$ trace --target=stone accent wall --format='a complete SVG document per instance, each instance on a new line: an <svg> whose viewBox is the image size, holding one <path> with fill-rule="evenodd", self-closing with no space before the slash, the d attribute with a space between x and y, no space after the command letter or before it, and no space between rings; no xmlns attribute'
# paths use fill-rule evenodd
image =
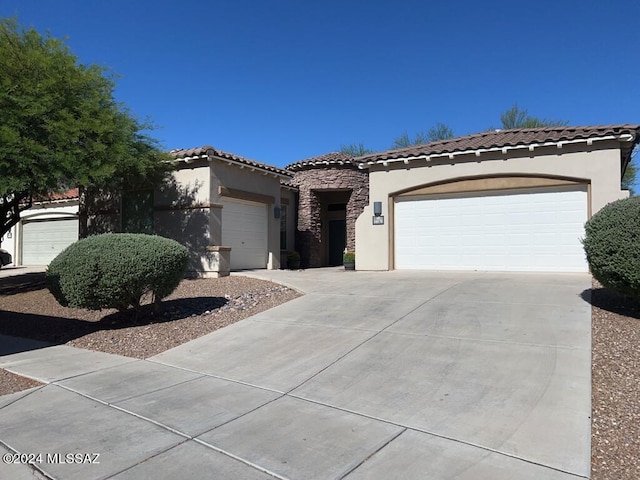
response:
<svg viewBox="0 0 640 480"><path fill-rule="evenodd" d="M290 183L299 188L298 219L296 238L296 248L300 254L302 268L322 266L323 250L321 226L321 212L322 204L317 193L339 190L351 190L346 209L346 244L349 251L355 251L355 222L369 201L368 172L351 165L346 166L316 167L311 167L293 172L295 176Z"/></svg>

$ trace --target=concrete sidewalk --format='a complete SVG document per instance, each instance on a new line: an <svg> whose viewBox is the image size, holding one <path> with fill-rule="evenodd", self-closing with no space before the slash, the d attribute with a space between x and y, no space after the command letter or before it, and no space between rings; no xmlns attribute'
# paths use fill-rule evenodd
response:
<svg viewBox="0 0 640 480"><path fill-rule="evenodd" d="M0 269L0 279L14 276L30 274L35 273L42 273L46 271L47 266L30 266L26 267L22 266L5 266Z"/></svg>
<svg viewBox="0 0 640 480"><path fill-rule="evenodd" d="M572 479L589 477L590 441L590 306L579 295L591 286L588 275L560 275L400 272L345 272L334 268L295 272L261 271L247 274L285 283L306 292L305 296L148 359L139 360L61 346L46 347L0 356L0 367L47 382L45 387L0 397L0 445L8 452L43 454L36 471L59 479L142 478L439 479ZM27 466L1 464L0 478L32 478ZM90 454L63 462L67 453Z"/></svg>

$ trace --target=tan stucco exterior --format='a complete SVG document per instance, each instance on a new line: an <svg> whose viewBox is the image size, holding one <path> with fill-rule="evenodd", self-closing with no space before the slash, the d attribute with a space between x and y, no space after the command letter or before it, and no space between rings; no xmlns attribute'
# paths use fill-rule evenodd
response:
<svg viewBox="0 0 640 480"><path fill-rule="evenodd" d="M592 215L608 203L628 196L628 192L620 190L621 170L620 144L614 140L591 145L581 144L537 148L533 151L526 150L501 152L472 153L456 156L452 159L441 157L432 160L418 159L402 162L371 165L369 177L370 187L370 202L356 222L356 268L360 270L387 270L392 268L393 246L393 201L397 195L428 194L438 194L456 192L479 192L495 189L527 188L576 183L587 185L589 196L589 211ZM385 218L384 225L372 225L373 205L375 201L382 202L382 214Z"/></svg>
<svg viewBox="0 0 640 480"><path fill-rule="evenodd" d="M215 277L228 275L230 268L230 246L222 244L222 232L225 227L222 220L222 211L225 198L234 198L267 204L268 237L267 268L276 269L280 267L280 219L275 216L274 209L281 204L281 189L280 180L283 176L268 171L232 163L216 158L197 160L191 163L182 162L177 164L170 183L155 193L154 230L160 235L175 239L187 247L191 251L190 274L208 277Z"/></svg>

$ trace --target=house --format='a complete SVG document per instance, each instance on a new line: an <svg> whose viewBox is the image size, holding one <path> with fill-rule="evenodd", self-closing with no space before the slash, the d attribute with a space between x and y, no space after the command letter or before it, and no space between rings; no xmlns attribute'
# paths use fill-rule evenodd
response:
<svg viewBox="0 0 640 480"><path fill-rule="evenodd" d="M22 213L20 221L5 234L1 241L1 247L7 250L12 256L14 265L47 265L52 260L63 250L78 239L79 225L79 194L78 189L72 189L60 194L54 194L46 198L34 200L32 207Z"/></svg>
<svg viewBox="0 0 640 480"><path fill-rule="evenodd" d="M78 197L54 199L49 204L27 211L13 238L19 262L49 262L54 252L72 239L61 234L55 248L41 252L55 229L71 233L73 221L81 236L108 231L132 231L154 233L175 239L190 249L189 272L199 276L226 276L230 270L261 268L280 269L287 251L298 250L303 268L341 264L343 250L356 251L356 270L415 269L588 272L581 241L585 222L606 204L629 195L619 184L639 139L640 125L581 126L491 131L353 158L336 152L299 161L281 169L208 146L171 151L176 166L169 183L155 190L128 191L109 196L82 195L78 212Z"/></svg>

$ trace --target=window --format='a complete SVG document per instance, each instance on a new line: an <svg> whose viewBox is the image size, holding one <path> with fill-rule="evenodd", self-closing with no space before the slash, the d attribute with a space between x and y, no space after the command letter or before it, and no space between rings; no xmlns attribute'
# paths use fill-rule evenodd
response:
<svg viewBox="0 0 640 480"><path fill-rule="evenodd" d="M282 204L280 215L280 250L287 250L287 206Z"/></svg>
<svg viewBox="0 0 640 480"><path fill-rule="evenodd" d="M127 191L122 195L122 231L126 233L141 233L152 234L154 231L154 199L153 190L147 190Z"/></svg>

